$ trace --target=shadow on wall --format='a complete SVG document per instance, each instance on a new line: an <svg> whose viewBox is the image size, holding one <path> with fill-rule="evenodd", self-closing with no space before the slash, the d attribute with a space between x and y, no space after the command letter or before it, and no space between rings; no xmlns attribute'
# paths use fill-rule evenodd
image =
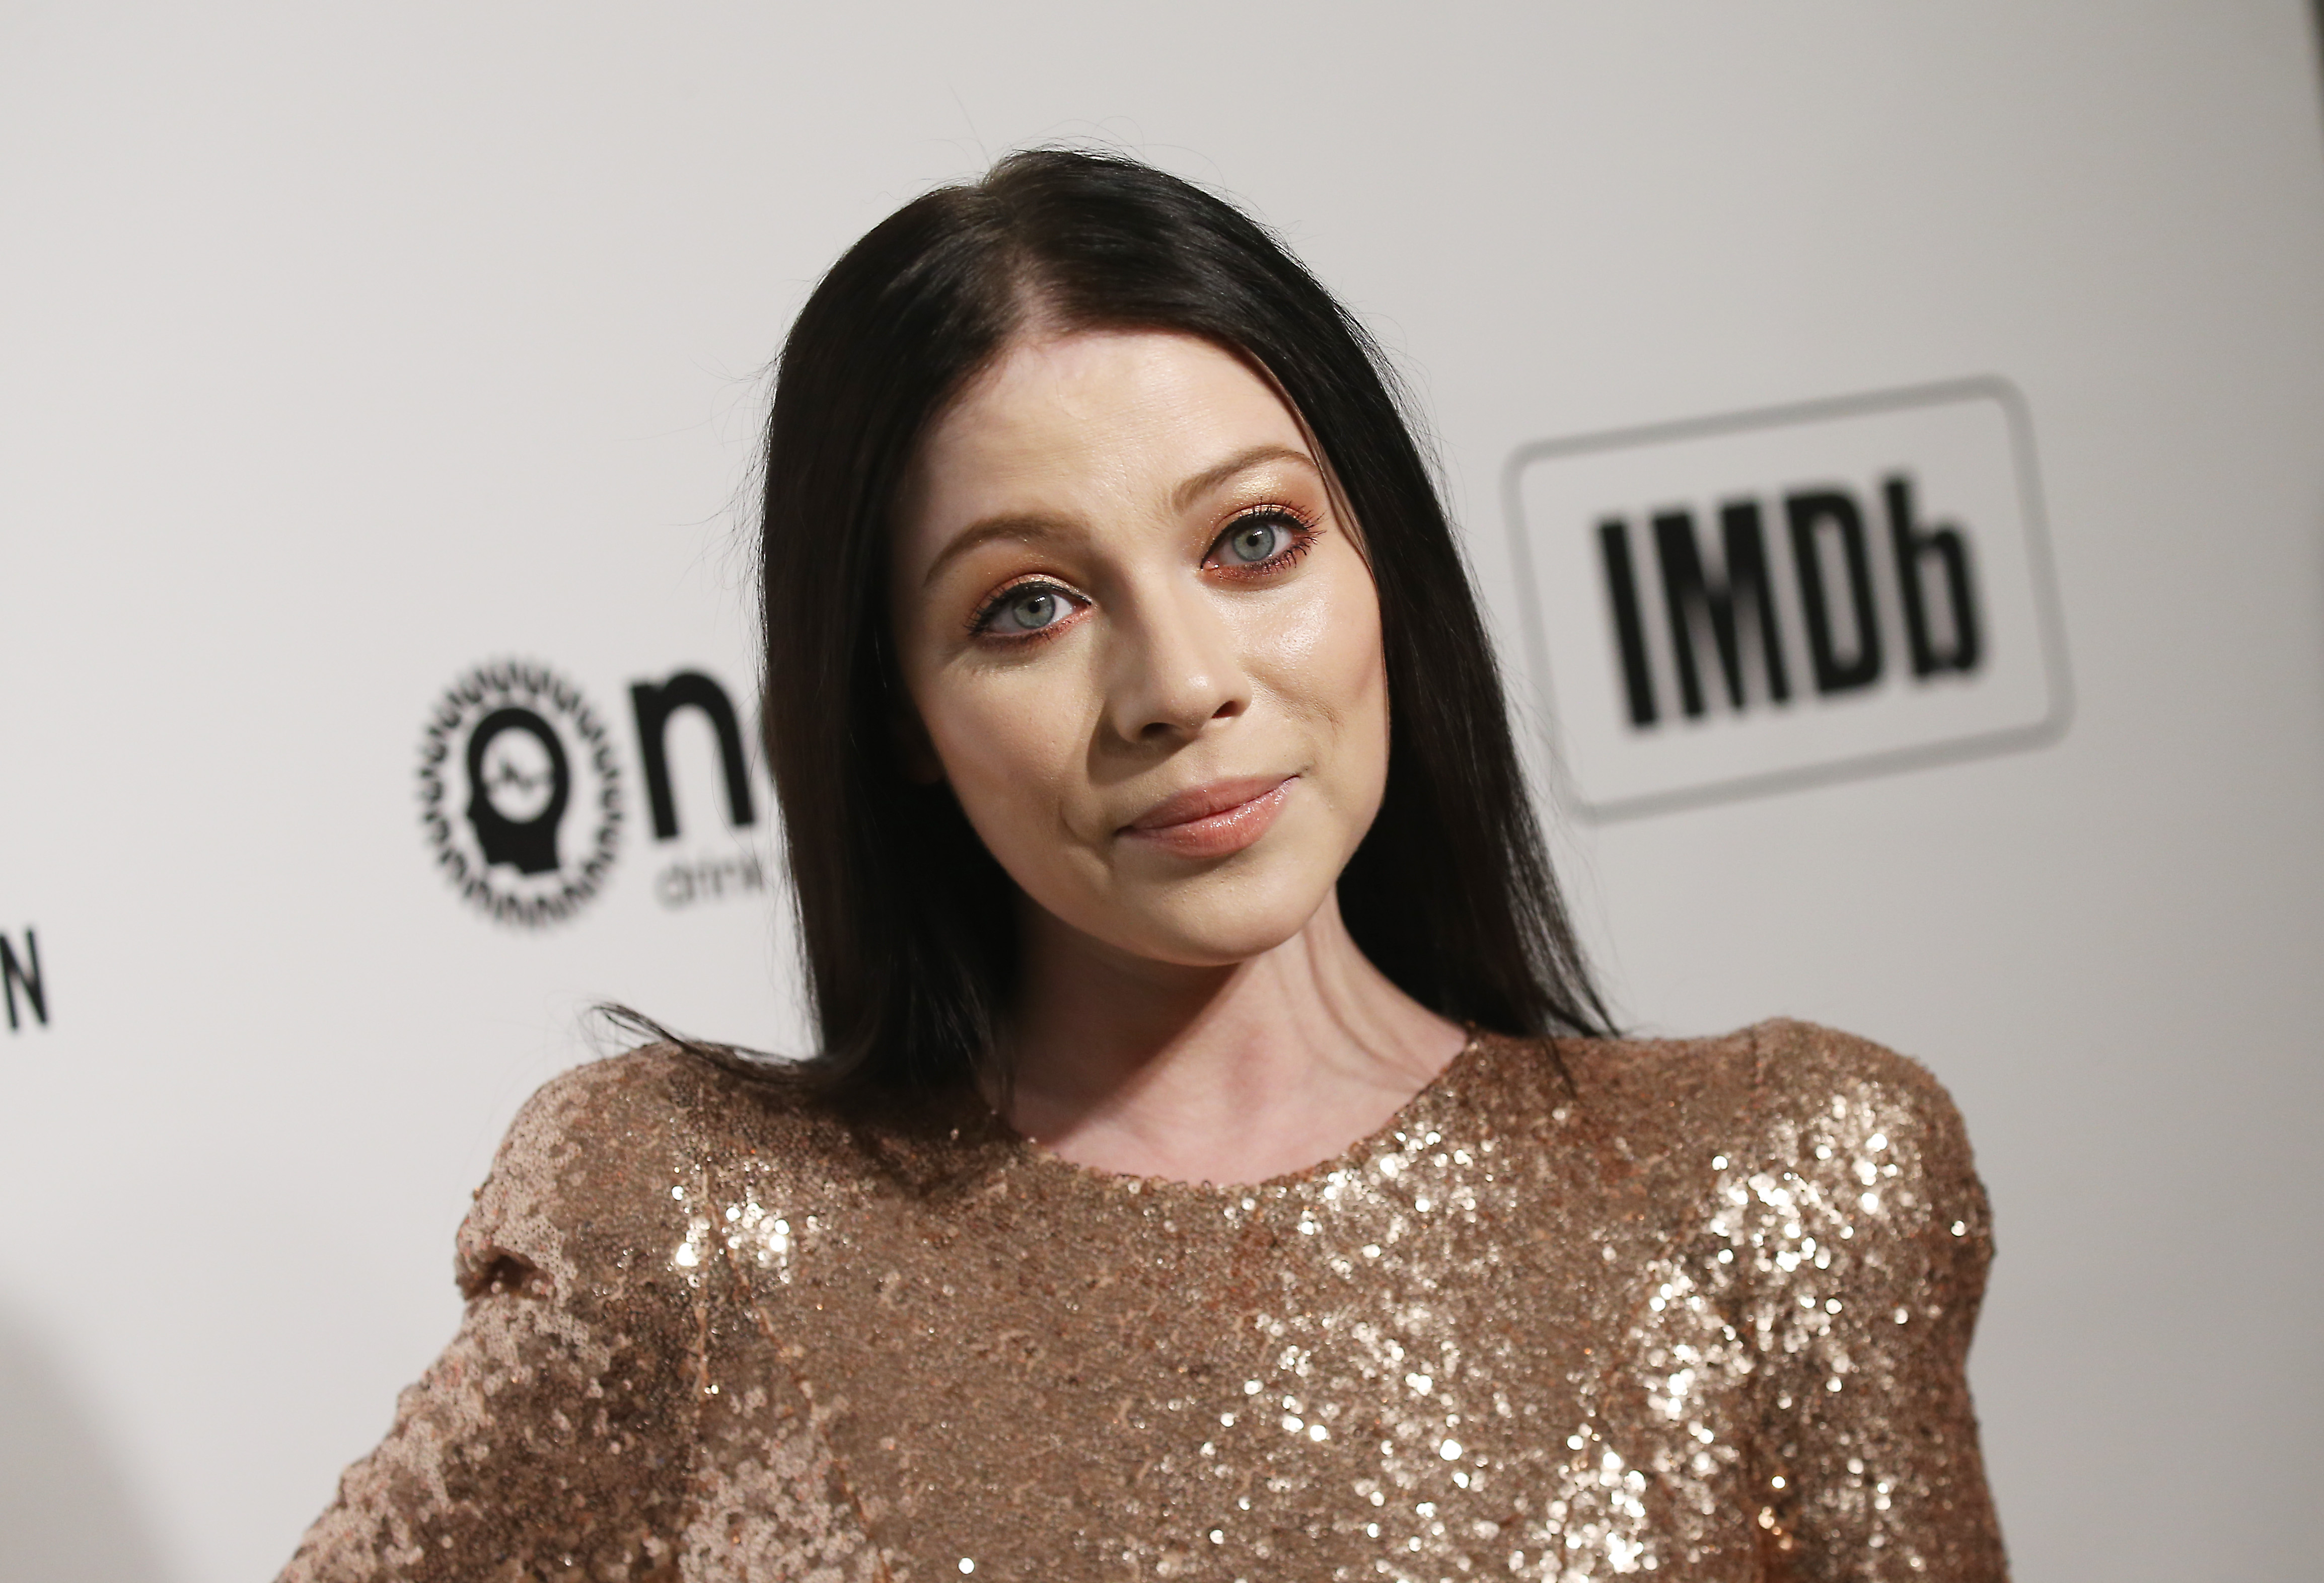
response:
<svg viewBox="0 0 2324 1583"><path fill-rule="evenodd" d="M0 1308L0 1583L163 1583L166 1574L144 1518L135 1506L124 1472L87 1406L76 1397L54 1352L16 1314Z"/></svg>

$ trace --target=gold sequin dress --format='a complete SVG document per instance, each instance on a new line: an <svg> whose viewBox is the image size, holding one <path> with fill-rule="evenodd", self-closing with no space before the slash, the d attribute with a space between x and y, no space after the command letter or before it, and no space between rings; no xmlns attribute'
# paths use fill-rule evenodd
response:
<svg viewBox="0 0 2324 1583"><path fill-rule="evenodd" d="M1251 1187L1111 1176L1047 1155L980 1113L850 1123L662 1047L587 1065L547 1085L519 1117L458 1239L466 1316L447 1351L402 1398L388 1440L354 1468L283 1575L288 1583L566 1578L654 1583L1196 1578L1268 1583L1662 1575L1682 1579L2001 1579L2006 1572L1963 1372L1990 1250L1987 1204L1954 1107L1922 1067L1853 1037L1779 1022L1713 1041L1536 1041L1480 1035L1382 1130L1314 1168Z"/></svg>

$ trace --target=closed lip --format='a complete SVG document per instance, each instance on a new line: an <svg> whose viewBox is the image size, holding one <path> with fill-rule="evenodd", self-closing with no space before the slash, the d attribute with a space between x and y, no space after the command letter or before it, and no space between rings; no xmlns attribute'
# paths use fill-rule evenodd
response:
<svg viewBox="0 0 2324 1583"><path fill-rule="evenodd" d="M1162 800L1123 828L1125 832L1147 833L1160 832L1227 814L1268 796L1296 777L1274 775L1224 779L1189 789Z"/></svg>

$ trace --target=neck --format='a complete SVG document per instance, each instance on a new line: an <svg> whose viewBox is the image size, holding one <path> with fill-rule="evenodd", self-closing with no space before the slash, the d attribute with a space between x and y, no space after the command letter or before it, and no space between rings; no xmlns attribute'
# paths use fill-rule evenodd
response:
<svg viewBox="0 0 2324 1583"><path fill-rule="evenodd" d="M1253 1183L1319 1163L1379 1128L1463 1047L1464 1031L1416 1002L1372 967L1348 934L1333 896L1296 935L1262 955L1226 967L1190 967L1140 958L1105 945L1026 903L1024 973L1009 1034L1014 1081L1007 1118L1019 1131L1064 1158L1111 1173L1219 1183Z"/></svg>

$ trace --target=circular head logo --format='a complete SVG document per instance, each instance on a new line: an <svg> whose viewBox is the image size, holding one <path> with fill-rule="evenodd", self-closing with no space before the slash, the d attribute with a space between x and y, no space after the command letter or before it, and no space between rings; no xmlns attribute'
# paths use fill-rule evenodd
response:
<svg viewBox="0 0 2324 1583"><path fill-rule="evenodd" d="M501 922L535 928L566 919L598 891L615 858L622 817L620 775L604 722L576 686L543 666L513 660L478 667L444 692L424 732L420 772L422 822L438 865L466 898Z"/></svg>

